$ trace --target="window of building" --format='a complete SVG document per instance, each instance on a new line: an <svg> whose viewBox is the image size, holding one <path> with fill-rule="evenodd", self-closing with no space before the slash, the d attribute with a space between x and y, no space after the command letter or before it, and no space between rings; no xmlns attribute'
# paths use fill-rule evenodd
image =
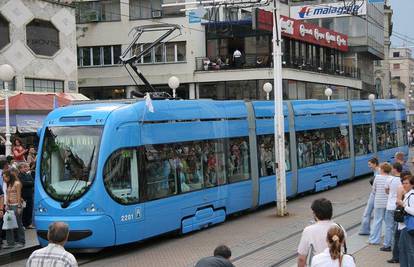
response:
<svg viewBox="0 0 414 267"><path fill-rule="evenodd" d="M400 64L393 64L393 69L400 69Z"/></svg>
<svg viewBox="0 0 414 267"><path fill-rule="evenodd" d="M184 16L186 12L182 11L185 6L183 5L181 6L163 7L162 10L162 15L165 16ZM184 3L187 1L183 0L162 0L162 4L179 3Z"/></svg>
<svg viewBox="0 0 414 267"><path fill-rule="evenodd" d="M38 55L49 56L53 56L60 49L59 38L59 32L54 26L51 22L37 19L33 19L26 27L26 32L27 44L34 53Z"/></svg>
<svg viewBox="0 0 414 267"><path fill-rule="evenodd" d="M368 124L363 124L365 125L355 125L354 128L354 143L355 155L357 156L366 155L372 153L373 153L373 149L372 130L372 125Z"/></svg>
<svg viewBox="0 0 414 267"><path fill-rule="evenodd" d="M161 0L130 0L129 5L130 19L143 19L160 17L162 15L161 10Z"/></svg>
<svg viewBox="0 0 414 267"><path fill-rule="evenodd" d="M76 23L85 23L105 21L120 21L121 17L120 9L120 5L121 1L119 0L107 0L103 1L79 1L75 2L76 8Z"/></svg>
<svg viewBox="0 0 414 267"><path fill-rule="evenodd" d="M111 46L107 46L85 47L78 47L78 67L96 66L115 65L120 63L121 49L121 45L115 45Z"/></svg>
<svg viewBox="0 0 414 267"><path fill-rule="evenodd" d="M343 127L303 131L297 133L298 164L298 168L303 168L328 162L349 158L350 153L349 150L348 126Z"/></svg>
<svg viewBox="0 0 414 267"><path fill-rule="evenodd" d="M26 78L25 81L25 91L42 92L64 92L64 81L56 80L35 79L30 78Z"/></svg>
<svg viewBox="0 0 414 267"><path fill-rule="evenodd" d="M13 91L15 91L15 78L13 78L13 80L8 82L8 90ZM4 81L0 80L0 90L4 90L5 89L4 85Z"/></svg>
<svg viewBox="0 0 414 267"><path fill-rule="evenodd" d="M139 59L139 63L143 64L166 63L171 63L186 62L186 42L167 42L169 43L164 43L157 46L151 49L148 53L144 55ZM133 47L132 52L135 56L136 55L145 50L150 44L138 44Z"/></svg>
<svg viewBox="0 0 414 267"><path fill-rule="evenodd" d="M400 57L400 52L393 52L393 57L396 58Z"/></svg>
<svg viewBox="0 0 414 267"><path fill-rule="evenodd" d="M137 149L121 149L111 155L105 164L103 177L105 186L111 197L116 201L123 204L131 204L139 202L139 187L138 170Z"/></svg>
<svg viewBox="0 0 414 267"><path fill-rule="evenodd" d="M10 43L10 36L9 27L9 23L0 13L0 50L4 48L6 45Z"/></svg>
<svg viewBox="0 0 414 267"><path fill-rule="evenodd" d="M260 176L263 177L273 175L275 174L275 168L274 170L275 162L275 155L274 151L275 147L274 142L274 135L272 134L270 135L264 135L258 136L259 156L259 164ZM291 171L290 156L289 134L285 133L285 163L286 171Z"/></svg>

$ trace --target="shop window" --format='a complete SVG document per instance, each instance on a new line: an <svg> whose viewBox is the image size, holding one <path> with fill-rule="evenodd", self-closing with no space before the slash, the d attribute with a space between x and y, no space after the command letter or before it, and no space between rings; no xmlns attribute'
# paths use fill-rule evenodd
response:
<svg viewBox="0 0 414 267"><path fill-rule="evenodd" d="M13 91L15 91L15 78L13 78L13 80L8 82L8 90ZM0 80L0 89L3 90L5 89L4 85L4 81Z"/></svg>
<svg viewBox="0 0 414 267"><path fill-rule="evenodd" d="M98 66L111 65L120 64L121 49L121 45L115 45L111 46L107 46L85 47L78 47L78 66L81 67L94 66Z"/></svg>
<svg viewBox="0 0 414 267"><path fill-rule="evenodd" d="M76 8L76 23L85 23L105 21L120 21L121 16L120 9L120 0L107 0L103 1L79 1L75 2Z"/></svg>
<svg viewBox="0 0 414 267"><path fill-rule="evenodd" d="M343 127L303 131L297 133L298 166L299 168L303 168L328 162L349 158L349 149L348 126Z"/></svg>
<svg viewBox="0 0 414 267"><path fill-rule="evenodd" d="M38 79L26 78L25 81L25 91L42 92L64 92L64 82L59 80L52 80Z"/></svg>
<svg viewBox="0 0 414 267"><path fill-rule="evenodd" d="M366 155L372 153L373 153L373 148L372 131L372 127L369 123L364 125L355 125L354 128L354 145L355 155L357 156Z"/></svg>
<svg viewBox="0 0 414 267"><path fill-rule="evenodd" d="M49 56L53 56L60 49L59 38L59 32L51 22L37 19L33 19L26 27L26 32L27 44L34 53L38 55Z"/></svg>
<svg viewBox="0 0 414 267"><path fill-rule="evenodd" d="M131 204L139 202L139 187L138 170L137 149L123 149L117 151L110 156L105 165L103 177L105 186L111 197L116 201L122 204Z"/></svg>
<svg viewBox="0 0 414 267"><path fill-rule="evenodd" d="M275 153L274 134L269 135L264 135L258 136L259 156L259 168L261 177L273 175L276 173L274 168L275 164ZM286 171L291 171L290 156L289 134L285 133L285 165Z"/></svg>
<svg viewBox="0 0 414 267"><path fill-rule="evenodd" d="M9 23L0 13L0 50L4 48L6 45L10 43L10 36Z"/></svg>

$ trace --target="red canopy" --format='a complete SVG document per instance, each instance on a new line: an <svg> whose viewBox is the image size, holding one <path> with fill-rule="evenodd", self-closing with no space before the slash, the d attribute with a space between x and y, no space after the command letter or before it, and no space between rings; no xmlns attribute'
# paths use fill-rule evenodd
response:
<svg viewBox="0 0 414 267"><path fill-rule="evenodd" d="M18 111L16 110L27 111L29 110L34 111L50 111L55 108L67 105L71 103L70 97L65 97L65 94L60 93L58 94L51 93L47 94L20 93L9 97L9 110ZM0 110L4 110L5 101L3 98L0 102Z"/></svg>

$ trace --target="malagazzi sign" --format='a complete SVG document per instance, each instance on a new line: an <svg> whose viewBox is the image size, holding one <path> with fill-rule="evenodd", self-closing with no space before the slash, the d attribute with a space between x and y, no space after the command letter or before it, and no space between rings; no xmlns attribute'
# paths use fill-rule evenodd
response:
<svg viewBox="0 0 414 267"><path fill-rule="evenodd" d="M336 49L344 52L348 51L348 36L319 26L284 16L280 16L281 28L281 34L286 37L297 40L322 46ZM272 31L273 21L273 13L265 10L257 9L253 21L253 28L257 30Z"/></svg>
<svg viewBox="0 0 414 267"><path fill-rule="evenodd" d="M357 15L357 16L366 15L367 9L365 0L358 0L354 2L350 1L344 3L343 1L332 3L324 3L316 5L310 5L290 6L290 17L297 19L313 19L322 18L339 17Z"/></svg>

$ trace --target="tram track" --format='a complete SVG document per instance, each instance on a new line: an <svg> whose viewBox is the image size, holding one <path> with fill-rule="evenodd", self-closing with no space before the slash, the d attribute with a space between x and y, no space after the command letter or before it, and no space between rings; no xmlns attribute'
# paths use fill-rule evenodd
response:
<svg viewBox="0 0 414 267"><path fill-rule="evenodd" d="M232 262L236 264L242 260L257 253L261 252L271 247L294 238L299 237L302 233L303 229L301 229L281 238L269 243L263 245L255 249L233 258ZM295 252L283 257L276 262L270 265L272 267L278 267L292 260L297 257L297 252ZM333 218L334 220L349 214L365 207L366 203L365 202L353 208L337 214ZM354 223L347 227L344 227L347 232L353 230L361 224L359 220L355 223Z"/></svg>
<svg viewBox="0 0 414 267"><path fill-rule="evenodd" d="M145 242L137 243L119 246L115 248L105 249L97 253L97 255L89 258L90 254L86 259L82 259L82 257L78 258L78 265L83 266L102 260L125 253L129 253L145 244ZM255 254L263 251L271 247L294 238L300 236L303 230L301 229L281 238L265 244L247 252L237 256L232 259L232 262L236 264L244 259ZM268 266L274 267L278 267L292 260L297 257L297 252L291 253L283 257L280 260ZM366 203L364 202L355 207L352 208L335 215L332 219L337 219L365 207ZM347 227L345 227L346 231L354 229L360 225L359 221L356 223L354 223ZM165 238L166 237L161 237L158 239Z"/></svg>

